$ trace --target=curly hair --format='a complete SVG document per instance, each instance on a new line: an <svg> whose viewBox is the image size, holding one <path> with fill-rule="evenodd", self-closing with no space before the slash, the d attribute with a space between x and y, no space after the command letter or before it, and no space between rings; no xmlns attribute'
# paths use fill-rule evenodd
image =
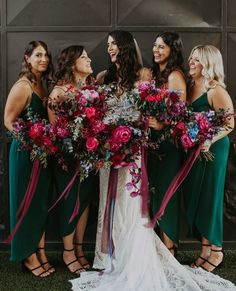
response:
<svg viewBox="0 0 236 291"><path fill-rule="evenodd" d="M130 90L134 87L134 83L138 80L138 72L142 66L140 62L140 59L137 53L137 48L133 37L130 32L120 30L116 30L111 32L107 35L112 37L116 43L119 50L117 57L116 63L112 63L110 60L110 65L108 69L103 83L107 84L119 81L119 85L122 90Z"/></svg>
<svg viewBox="0 0 236 291"><path fill-rule="evenodd" d="M201 73L204 78L206 89L212 88L211 87L212 80L218 82L221 86L225 88L226 86L224 82L224 70L222 56L220 52L215 46L209 45L198 45L193 48L190 54L188 61L190 61L190 60L192 56L195 51L198 53L198 57L199 61L203 68Z"/></svg>
<svg viewBox="0 0 236 291"><path fill-rule="evenodd" d="M30 42L29 42L25 49L24 56L22 62L22 67L20 72L19 75L20 78L24 76L25 77L31 81L32 83L36 82L36 77L34 73L33 73L31 69L31 65L26 61L26 56L30 57L35 49L40 46L42 46L45 50L49 59L49 62L48 67L46 71L42 73L42 78L47 84L48 86L53 80L53 70L52 57L50 52L48 49L47 44L42 41L32 41Z"/></svg>
<svg viewBox="0 0 236 291"><path fill-rule="evenodd" d="M55 72L56 81L62 81L66 83L70 83L74 81L73 71L72 68L78 58L82 55L84 48L84 46L78 45L72 45L62 50L59 56L58 57Z"/></svg>
<svg viewBox="0 0 236 291"><path fill-rule="evenodd" d="M168 82L168 78L172 71L177 70L175 69L180 70L184 73L184 64L183 66L184 60L182 50L183 46L182 41L179 35L175 32L162 32L156 36L156 39L160 37L167 46L169 46L170 50L170 54L165 69L161 72L160 69L159 64L155 62L154 57L153 58L153 75L155 79L158 86L160 86Z"/></svg>

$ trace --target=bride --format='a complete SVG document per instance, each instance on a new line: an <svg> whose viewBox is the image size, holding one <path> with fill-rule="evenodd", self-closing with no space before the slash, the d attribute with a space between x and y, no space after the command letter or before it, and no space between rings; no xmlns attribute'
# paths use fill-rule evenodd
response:
<svg viewBox="0 0 236 291"><path fill-rule="evenodd" d="M195 269L181 265L170 253L152 229L145 226L149 220L141 214L141 196L136 196L135 198L131 197L125 186L131 179L128 168L124 167L118 170L118 178L117 195L114 213L114 217L112 235L114 246L114 252L112 258L107 254L104 254L101 250L103 220L104 216L109 176L109 169L104 169L100 170L100 200L98 224L94 264L94 268L105 269L103 272L85 272L81 274L80 278L71 280L73 291L87 291L91 290L104 291L162 291L181 290L185 291L206 290L211 291L236 290L236 287L230 282L199 268ZM101 72L98 76L99 82L107 84L116 83L117 87L116 96L111 97L107 102L109 109L107 119L127 113L127 99L126 92L134 88L137 81L150 78L150 72L146 69L141 69L141 61L135 40L129 32L123 31L114 31L109 34L107 44L111 62L111 66L107 71ZM137 112L134 107L131 116L137 116Z"/></svg>

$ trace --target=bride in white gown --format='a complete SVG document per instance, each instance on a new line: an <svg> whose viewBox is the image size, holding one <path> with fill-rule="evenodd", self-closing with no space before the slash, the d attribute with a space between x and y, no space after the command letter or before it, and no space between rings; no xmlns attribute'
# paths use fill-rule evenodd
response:
<svg viewBox="0 0 236 291"><path fill-rule="evenodd" d="M133 198L125 186L131 179L128 167L118 169L118 182L112 234L115 249L112 260L109 255L101 252L102 231L109 177L109 169L104 169L100 170L100 199L94 268L105 269L105 272L87 272L81 273L81 277L70 281L72 284L72 290L77 291L87 291L91 290L104 291L166 291L179 290L188 291L203 290L210 291L236 290L236 288L232 283L213 274L205 271L200 268L194 269L180 264L167 249L152 229L145 226L148 221L148 217L143 217L141 213L141 196ZM133 84L137 81L139 67L135 42L131 34L123 31L114 31L109 34L108 41L108 52L114 65L120 69L119 80L110 78L116 76L116 70L114 75L109 70L102 75L103 81L108 82L116 81L123 88L130 90L130 83L135 75L137 79L133 79ZM126 96L124 92L118 98L114 96L113 102L109 102L108 105L112 106L111 114L125 114L127 103ZM123 72L127 72L130 80L126 83L122 83ZM133 65L133 69L128 71L122 70L128 63ZM126 62L124 55L126 52L126 58L134 58ZM121 56L123 60L121 63Z"/></svg>

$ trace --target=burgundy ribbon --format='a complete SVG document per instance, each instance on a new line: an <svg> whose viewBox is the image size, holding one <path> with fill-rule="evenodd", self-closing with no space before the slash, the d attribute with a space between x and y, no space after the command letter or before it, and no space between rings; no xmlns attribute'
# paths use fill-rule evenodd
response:
<svg viewBox="0 0 236 291"><path fill-rule="evenodd" d="M114 250L114 246L112 238L113 221L115 204L116 197L117 193L118 177L118 169L113 169L115 168L111 167L110 172L108 186L106 205L103 224L102 234L101 251L104 253L109 253L111 257Z"/></svg>
<svg viewBox="0 0 236 291"><path fill-rule="evenodd" d="M163 215L166 207L168 203L174 194L185 179L186 177L190 171L195 161L199 155L201 150L201 146L200 146L195 150L191 151L191 152L188 157L184 164L180 170L174 178L168 188L161 203L159 211L155 214L153 218L146 226L150 227L154 227L156 223L156 221L160 219Z"/></svg>
<svg viewBox="0 0 236 291"><path fill-rule="evenodd" d="M148 178L146 165L147 163L147 151L146 151L144 146L142 146L141 151L141 179L140 194L142 198L141 211L141 212L143 215L147 215L149 211L148 200L149 195L148 184Z"/></svg>
<svg viewBox="0 0 236 291"><path fill-rule="evenodd" d="M33 163L32 167L31 174L27 188L26 192L22 201L18 209L16 214L16 218L18 219L17 223L11 233L6 240L6 243L10 243L18 230L31 204L36 188L38 184L38 180L40 175L41 167L39 160L35 160Z"/></svg>
<svg viewBox="0 0 236 291"><path fill-rule="evenodd" d="M69 223L71 223L78 214L79 213L80 205L80 184L78 187L78 193L76 203L72 214L70 218Z"/></svg>
<svg viewBox="0 0 236 291"><path fill-rule="evenodd" d="M51 211L59 202L63 197L67 198L72 187L75 181L75 180L79 173L80 167L80 162L78 162L78 163L73 176L62 193L60 195L54 204L50 207L48 211ZM78 213L79 209L79 192L78 190L78 195L75 207L71 217L69 221L70 223Z"/></svg>

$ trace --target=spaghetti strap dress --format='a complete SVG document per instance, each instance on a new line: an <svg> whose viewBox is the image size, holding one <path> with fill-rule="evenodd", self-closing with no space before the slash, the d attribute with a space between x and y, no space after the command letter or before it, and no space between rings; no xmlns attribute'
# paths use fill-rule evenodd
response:
<svg viewBox="0 0 236 291"><path fill-rule="evenodd" d="M224 189L226 172L229 149L229 139L227 136L212 144L210 150L214 156L213 161L207 161L204 159L198 159L193 166L183 185L184 197L187 215L187 220L189 229L188 234L189 237L193 237L199 240L203 237L210 241L211 245L222 246L223 228L223 207ZM191 104L196 112L206 111L212 109L208 101L207 92L205 92Z"/></svg>
<svg viewBox="0 0 236 291"><path fill-rule="evenodd" d="M21 261L33 254L37 250L40 239L45 231L48 214L48 200L50 191L51 179L51 166L49 161L47 168L41 168L41 170L37 186L35 193L26 215L23 220L11 243L11 261ZM26 150L19 150L21 144L15 139L13 139L10 149L9 158L9 180L10 202L10 227L12 231L17 223L16 213L25 195L30 178L33 163L30 159L30 153ZM37 114L42 118L48 119L46 108L43 105L42 101L38 95L33 92L30 104L28 105L31 109L33 113ZM24 118L26 114L26 109L20 117Z"/></svg>

